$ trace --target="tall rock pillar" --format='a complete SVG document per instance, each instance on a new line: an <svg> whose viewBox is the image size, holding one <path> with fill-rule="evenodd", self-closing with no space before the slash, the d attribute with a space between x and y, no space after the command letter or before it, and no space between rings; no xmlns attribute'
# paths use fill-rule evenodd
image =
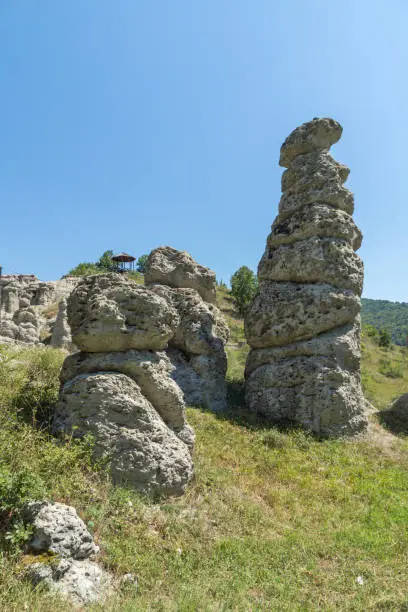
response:
<svg viewBox="0 0 408 612"><path fill-rule="evenodd" d="M247 361L245 375L245 394L247 407L271 421L297 423L324 437L356 434L365 429L367 422L360 378L360 298L363 282L363 263L355 252L361 245L362 235L352 218L354 203L353 194L343 186L350 170L332 158L328 149L341 138L342 128L334 119L323 118L305 123L292 132L281 147L280 165L286 168L282 176L282 195L279 206L279 214L273 223L264 254L258 266L259 291L246 315L245 328L247 340L251 348Z"/></svg>

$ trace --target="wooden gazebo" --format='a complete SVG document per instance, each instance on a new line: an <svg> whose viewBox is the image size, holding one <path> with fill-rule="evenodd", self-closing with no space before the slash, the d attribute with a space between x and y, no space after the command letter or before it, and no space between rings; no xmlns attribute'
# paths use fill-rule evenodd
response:
<svg viewBox="0 0 408 612"><path fill-rule="evenodd" d="M112 261L114 262L115 270L121 273L132 271L134 270L134 263L136 258L126 253L120 253L120 254L112 256Z"/></svg>

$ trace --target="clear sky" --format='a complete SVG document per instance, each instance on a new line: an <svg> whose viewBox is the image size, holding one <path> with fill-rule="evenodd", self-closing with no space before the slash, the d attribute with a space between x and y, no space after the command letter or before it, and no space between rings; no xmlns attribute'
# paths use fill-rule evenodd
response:
<svg viewBox="0 0 408 612"><path fill-rule="evenodd" d="M136 256L166 244L191 252L197 261L214 269L219 280L227 281L238 266L247 265L255 270L280 199L279 147L287 135L299 124L316 116L332 116L344 126L343 140L332 149L333 155L352 169L347 186L355 192L356 206L355 218L365 237L360 253L366 268L364 296L408 302L407 252L408 98L408 2L399 0L0 0L0 211L0 262L5 272L33 273L45 280L58 278L79 262L96 260L104 250L127 251Z"/></svg>

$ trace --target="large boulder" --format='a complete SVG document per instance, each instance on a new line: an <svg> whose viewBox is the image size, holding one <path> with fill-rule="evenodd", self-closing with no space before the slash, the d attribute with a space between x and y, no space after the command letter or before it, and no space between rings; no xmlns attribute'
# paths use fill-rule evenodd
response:
<svg viewBox="0 0 408 612"><path fill-rule="evenodd" d="M134 380L125 375L112 372L100 372L93 374L81 374L68 381L62 386L60 399L54 419L54 431L79 437L90 433L94 439L94 457L104 457L109 462L111 475L116 483L130 484L142 492L155 495L182 495L193 473L193 465L189 448L164 422L158 413L142 393L140 388Z"/></svg>
<svg viewBox="0 0 408 612"><path fill-rule="evenodd" d="M247 359L245 375L245 397L248 408L269 420L298 423L322 436L352 435L363 431L367 425L366 404L361 390L360 371L360 298L363 281L363 264L355 252L361 244L361 233L351 217L354 206L353 194L342 185L350 174L347 167L335 161L329 154L329 147L339 140L343 128L333 119L314 119L294 130L282 145L280 164L288 169L282 175L282 195L279 206L279 214L272 226L264 254L258 266L259 290L246 314L245 331L251 350Z"/></svg>
<svg viewBox="0 0 408 612"><path fill-rule="evenodd" d="M180 251L168 246L157 248L150 253L147 262L145 272L145 284L152 284L157 283L176 288L189 288L197 290L205 302L215 303L216 299L216 277L213 271L199 264L192 258L190 254L184 251Z"/></svg>
<svg viewBox="0 0 408 612"><path fill-rule="evenodd" d="M176 311L167 301L145 287L138 285L118 274L112 273L85 277L71 294L68 301L68 316L74 344L82 351L90 352L121 351L132 349L145 350L143 349L160 350L166 347L179 323L179 317Z"/></svg>

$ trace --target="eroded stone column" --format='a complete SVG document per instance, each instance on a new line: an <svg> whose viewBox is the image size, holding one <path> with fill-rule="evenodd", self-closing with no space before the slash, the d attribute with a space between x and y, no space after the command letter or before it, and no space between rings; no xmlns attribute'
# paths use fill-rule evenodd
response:
<svg viewBox="0 0 408 612"><path fill-rule="evenodd" d="M314 119L291 132L281 147L280 165L287 168L282 176L282 195L279 206L279 213L272 226L264 254L258 266L259 291L246 316L245 329L247 340L251 347L246 366L245 396L248 408L273 422L292 422L300 424L323 436L353 435L365 429L367 421L360 377L360 298L363 282L363 263L355 251L361 246L362 234L351 217L354 207L354 196L344 185L350 170L332 158L328 149L341 138L342 128L334 119Z"/></svg>

